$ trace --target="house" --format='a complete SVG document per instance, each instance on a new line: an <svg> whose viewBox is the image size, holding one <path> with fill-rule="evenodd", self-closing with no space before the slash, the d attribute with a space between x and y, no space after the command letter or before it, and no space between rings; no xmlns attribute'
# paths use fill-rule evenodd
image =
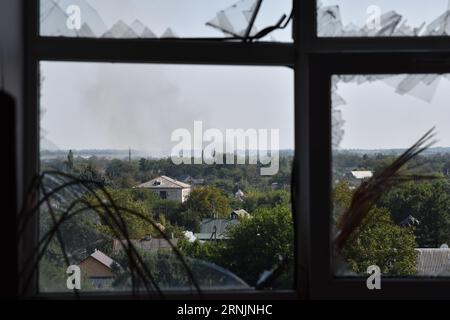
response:
<svg viewBox="0 0 450 320"><path fill-rule="evenodd" d="M198 179L191 177L193 176L187 175L182 175L177 178L177 180L191 185L192 186L199 186L204 184L205 180L203 179Z"/></svg>
<svg viewBox="0 0 450 320"><path fill-rule="evenodd" d="M95 251L89 256L80 262L79 265L83 275L87 276L92 283L97 289L100 289L111 286L113 279L114 281L115 274L113 270L113 266L115 262L108 256L99 250L95 249Z"/></svg>
<svg viewBox="0 0 450 320"><path fill-rule="evenodd" d="M250 218L251 217L249 213L246 210L242 209L237 209L239 210L235 210L230 213L230 219L248 218Z"/></svg>
<svg viewBox="0 0 450 320"><path fill-rule="evenodd" d="M450 250L447 245L443 245L439 248L416 248L417 256L417 275L420 276L439 277L446 276L446 277L450 276Z"/></svg>
<svg viewBox="0 0 450 320"><path fill-rule="evenodd" d="M182 202L186 201L191 191L191 185L165 176L159 176L147 182L140 184L134 188L140 188L149 189L153 191L159 195L161 199L167 199L172 200L183 203Z"/></svg>
<svg viewBox="0 0 450 320"><path fill-rule="evenodd" d="M153 252L155 253L161 251L169 251L173 249L173 246L176 246L178 242L178 239L170 239L170 242L163 238L153 238L149 239L143 239L139 240L135 239L130 240L133 246L137 249L147 252ZM125 240L114 239L113 244L113 253L119 253L128 247L128 242Z"/></svg>
<svg viewBox="0 0 450 320"><path fill-rule="evenodd" d="M351 187L359 187L360 184L364 181L369 179L373 177L373 175L372 171L351 171L350 174L347 175L347 179Z"/></svg>

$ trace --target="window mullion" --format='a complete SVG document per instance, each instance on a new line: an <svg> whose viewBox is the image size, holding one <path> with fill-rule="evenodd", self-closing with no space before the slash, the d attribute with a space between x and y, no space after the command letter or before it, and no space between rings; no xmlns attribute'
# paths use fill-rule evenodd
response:
<svg viewBox="0 0 450 320"><path fill-rule="evenodd" d="M35 47L36 59L41 60L108 61L121 62L149 62L195 64L226 64L249 65L294 65L294 45L285 43L244 43L240 42L185 40L159 40L155 41L141 40L82 39L64 38L50 38L42 37L37 40Z"/></svg>

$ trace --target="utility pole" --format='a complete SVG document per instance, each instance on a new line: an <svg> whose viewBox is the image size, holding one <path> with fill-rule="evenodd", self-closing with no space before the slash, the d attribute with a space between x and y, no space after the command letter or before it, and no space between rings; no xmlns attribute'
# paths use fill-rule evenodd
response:
<svg viewBox="0 0 450 320"><path fill-rule="evenodd" d="M131 148L129 148L129 155L128 158L130 164L131 162Z"/></svg>

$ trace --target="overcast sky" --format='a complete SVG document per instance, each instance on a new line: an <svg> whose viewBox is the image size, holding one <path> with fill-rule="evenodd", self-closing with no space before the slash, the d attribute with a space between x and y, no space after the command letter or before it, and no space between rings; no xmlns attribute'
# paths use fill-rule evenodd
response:
<svg viewBox="0 0 450 320"><path fill-rule="evenodd" d="M346 104L338 107L345 122L343 128L345 133L340 147L346 149L379 149L406 148L410 146L435 125L438 133L436 146L450 147L450 81L445 76L440 76L430 86L420 85L411 93L419 93L419 97L408 93L402 95L396 92L396 88L382 80L360 84L338 82L337 93L345 100ZM424 97L430 97L430 101L425 101ZM429 88L435 88L435 93Z"/></svg>
<svg viewBox="0 0 450 320"><path fill-rule="evenodd" d="M188 65L160 65L91 63L43 62L40 67L45 78L42 87L41 105L45 112L42 117L41 126L46 132L46 138L62 149L125 149L129 148L160 152L169 150L176 144L170 142L171 133L178 128L192 129L195 120L203 121L205 128L219 128L225 135L225 129L229 128L280 129L280 148L285 149L292 149L294 144L293 113L293 73L291 69L282 67L196 66Z"/></svg>

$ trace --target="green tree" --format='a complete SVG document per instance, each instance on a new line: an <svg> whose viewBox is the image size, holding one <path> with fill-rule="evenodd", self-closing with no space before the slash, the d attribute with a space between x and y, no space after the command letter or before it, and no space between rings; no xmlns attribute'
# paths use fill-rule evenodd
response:
<svg viewBox="0 0 450 320"><path fill-rule="evenodd" d="M238 275L249 284L255 285L262 272L266 270L270 270L280 263L280 258L287 258L293 261L293 252L294 238L292 212L288 207L279 205L273 208L261 208L254 211L252 218L248 219L242 219L240 224L230 230L228 235L230 238L227 242L222 254L226 267Z"/></svg>
<svg viewBox="0 0 450 320"><path fill-rule="evenodd" d="M108 184L108 180L103 173L101 173L97 166L94 164L89 162L85 166L84 164L81 168L77 169L78 176L80 179L94 181L99 183L103 185L104 186Z"/></svg>
<svg viewBox="0 0 450 320"><path fill-rule="evenodd" d="M344 182L339 182L335 187L333 191L333 200L334 198L333 207L333 213L334 219L337 220L342 213L343 213L346 208L348 208L351 202L352 197L352 193L350 189L350 185L346 182L342 181Z"/></svg>
<svg viewBox="0 0 450 320"><path fill-rule="evenodd" d="M258 208L265 207L271 208L279 205L283 205L287 206L290 202L290 192L287 190L274 190L263 192L254 188L250 188L245 194L243 206L246 211L252 212Z"/></svg>
<svg viewBox="0 0 450 320"><path fill-rule="evenodd" d="M240 277L250 285L255 285L263 272L275 268L280 262L280 258L287 258L293 262L293 248L294 238L292 216L291 210L285 206L277 206L274 208L262 208L255 211L253 217L248 219L242 219L241 223L230 229L228 233L229 239L222 242L215 242L202 244L198 242L190 243L181 243L181 248L188 256L213 262L229 270ZM292 275L290 274L285 279L284 284L288 287L292 285Z"/></svg>
<svg viewBox="0 0 450 320"><path fill-rule="evenodd" d="M392 221L388 210L374 207L371 211L358 232L348 240L342 251L342 256L353 271L359 274L365 274L368 266L375 265L380 267L383 274L403 276L416 274L416 254L415 250L416 244L412 228L403 228L397 225Z"/></svg>
<svg viewBox="0 0 450 320"><path fill-rule="evenodd" d="M419 222L415 229L416 239L420 247L432 247L436 248L445 243L450 243L450 181L438 180L430 182L413 182L399 186L388 193L380 200L378 206L387 208L392 214L393 219L398 223L410 215L417 219Z"/></svg>
<svg viewBox="0 0 450 320"><path fill-rule="evenodd" d="M394 223L388 210L384 208L378 208L374 206L369 213L363 222L349 239L341 252L341 256L353 272L360 274L364 274L368 266L373 265L379 266L384 274L395 275L410 275L415 273L416 269L416 254L415 250L416 244L412 228L403 228ZM346 183L342 183L337 185L334 191L334 200L335 214L337 218L338 226L343 212L350 204L352 196L352 192ZM338 212L335 210L343 210Z"/></svg>
<svg viewBox="0 0 450 320"><path fill-rule="evenodd" d="M182 208L182 213L188 213L198 215L199 219L210 218L214 217L221 218L225 218L230 214L231 210L227 197L218 189L210 186L200 187L192 190L187 200L183 203Z"/></svg>
<svg viewBox="0 0 450 320"><path fill-rule="evenodd" d="M115 210L110 210L114 215L115 219L119 219L120 216L125 222L130 239L141 239L148 235L157 237L161 236L152 225L141 218L125 211L119 211L117 214ZM107 190L117 206L123 208L139 213L148 218L153 220L153 216L150 207L142 201L135 199L131 190L123 189L114 189L108 188ZM115 225L113 221L106 213L104 209L100 208L99 210L105 221L95 227L100 231L115 237L115 232L119 232L119 227L114 227L111 231L111 228L107 226L106 221L114 225ZM91 195L87 200L93 205L99 205L98 200ZM107 199L105 197L101 200L107 203Z"/></svg>
<svg viewBox="0 0 450 320"><path fill-rule="evenodd" d="M115 187L120 188L130 188L137 184L134 178L137 172L137 168L134 164L127 161L122 161L117 159L113 159L107 164L105 172L108 178L114 183Z"/></svg>

